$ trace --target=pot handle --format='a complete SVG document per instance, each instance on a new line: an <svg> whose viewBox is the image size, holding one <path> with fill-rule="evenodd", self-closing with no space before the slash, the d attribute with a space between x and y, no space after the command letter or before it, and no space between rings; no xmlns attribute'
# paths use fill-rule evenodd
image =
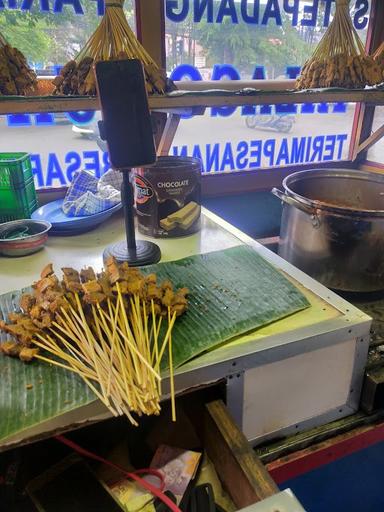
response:
<svg viewBox="0 0 384 512"><path fill-rule="evenodd" d="M316 209L308 205L306 205L292 197L286 194L280 190L274 187L271 192L276 196L283 202L296 208L306 213L311 216L313 227L320 227L320 220L317 214Z"/></svg>
<svg viewBox="0 0 384 512"><path fill-rule="evenodd" d="M286 194L280 190L276 188L273 188L271 192L281 200L281 201L293 206L311 215L315 215L316 214L316 210L315 209L300 202L294 198Z"/></svg>

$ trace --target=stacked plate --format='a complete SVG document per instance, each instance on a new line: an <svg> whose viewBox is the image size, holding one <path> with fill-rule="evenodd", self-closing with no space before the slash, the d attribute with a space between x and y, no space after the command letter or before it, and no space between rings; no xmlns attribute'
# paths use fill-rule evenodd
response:
<svg viewBox="0 0 384 512"><path fill-rule="evenodd" d="M64 236L76 235L90 231L106 220L114 213L122 207L121 203L99 213L93 215L74 217L70 217L65 214L62 209L63 199L61 199L48 203L32 213L31 219L48 222L53 226L49 235Z"/></svg>

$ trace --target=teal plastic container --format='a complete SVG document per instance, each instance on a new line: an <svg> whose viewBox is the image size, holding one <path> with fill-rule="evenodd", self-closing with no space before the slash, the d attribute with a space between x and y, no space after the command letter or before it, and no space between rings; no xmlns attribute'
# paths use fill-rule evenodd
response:
<svg viewBox="0 0 384 512"><path fill-rule="evenodd" d="M30 218L32 213L38 208L38 204L34 182L32 168L29 153L0 153L0 223L25 218Z"/></svg>

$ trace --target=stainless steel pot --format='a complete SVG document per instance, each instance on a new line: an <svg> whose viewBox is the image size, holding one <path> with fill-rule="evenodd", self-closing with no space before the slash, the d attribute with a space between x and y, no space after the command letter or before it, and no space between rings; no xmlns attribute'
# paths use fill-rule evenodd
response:
<svg viewBox="0 0 384 512"><path fill-rule="evenodd" d="M331 289L358 292L367 292L384 290L384 175L355 170L339 169L302 171L289 175L283 182L284 192L274 188L272 192L283 201L283 207L279 248L279 255Z"/></svg>

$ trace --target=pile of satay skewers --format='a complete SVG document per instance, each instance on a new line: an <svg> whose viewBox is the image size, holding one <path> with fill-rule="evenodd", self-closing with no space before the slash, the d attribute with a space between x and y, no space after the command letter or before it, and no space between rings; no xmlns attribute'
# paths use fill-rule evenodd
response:
<svg viewBox="0 0 384 512"><path fill-rule="evenodd" d="M26 95L34 93L37 85L37 78L35 73L29 66L25 57L21 51L7 43L4 37L0 33L0 95Z"/></svg>
<svg viewBox="0 0 384 512"><path fill-rule="evenodd" d="M24 313L10 315L10 323L0 322L0 328L17 339L0 345L3 352L25 360L34 358L66 369L79 375L114 416L125 414L133 425L137 425L137 416L160 413L161 385L161 367L165 354L168 359L173 420L175 417L175 395L173 373L172 340L172 330L176 320L187 308L187 288L175 290L168 280L158 285L155 273L145 276L137 269L124 264L119 265L112 257L107 263L106 270L97 276L91 268L85 269L79 273L72 268L63 268L64 278L61 284L50 265L43 269L41 280L34 284L34 294L24 294L20 303Z"/></svg>

